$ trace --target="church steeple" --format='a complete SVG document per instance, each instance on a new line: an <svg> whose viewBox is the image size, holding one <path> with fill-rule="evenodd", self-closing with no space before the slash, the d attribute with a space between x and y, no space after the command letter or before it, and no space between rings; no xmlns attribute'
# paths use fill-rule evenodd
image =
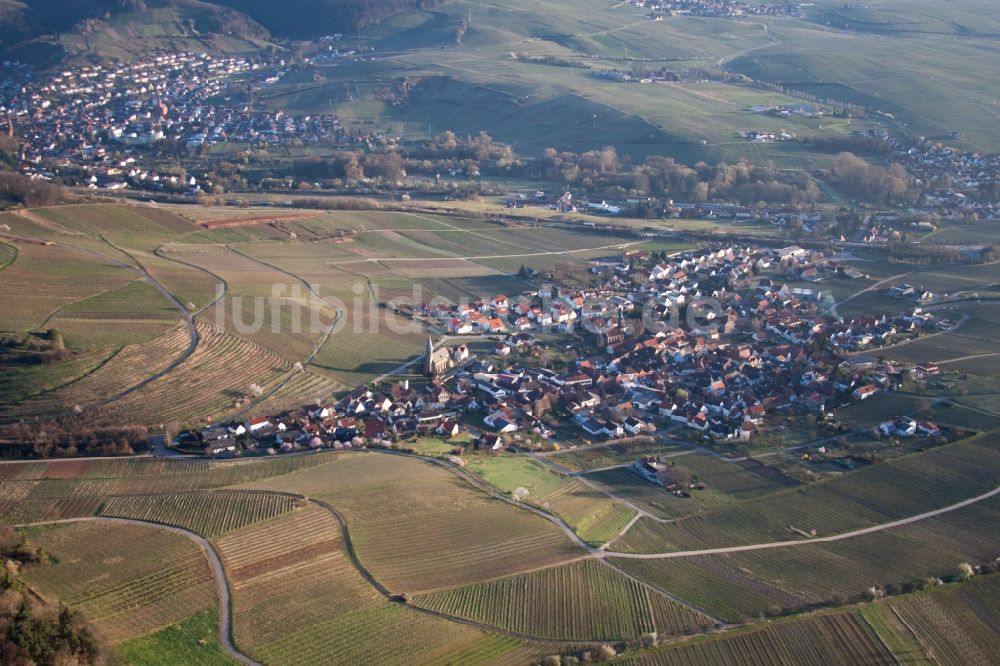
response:
<svg viewBox="0 0 1000 666"><path fill-rule="evenodd" d="M435 375L435 370L433 360L434 349L433 344L432 337L428 334L426 345L426 354L424 364L425 375L429 377Z"/></svg>

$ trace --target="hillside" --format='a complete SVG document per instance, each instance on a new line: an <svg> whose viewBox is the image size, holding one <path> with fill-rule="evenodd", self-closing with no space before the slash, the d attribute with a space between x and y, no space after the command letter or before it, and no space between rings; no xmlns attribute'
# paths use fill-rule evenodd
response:
<svg viewBox="0 0 1000 666"><path fill-rule="evenodd" d="M219 53L245 53L266 47L272 33L282 38L300 39L367 28L401 12L437 5L437 0L392 0L384 3L367 0L291 0L282 4L260 0L0 0L0 53L39 64L53 64L65 57L90 57L120 59L151 50L195 50Z"/></svg>

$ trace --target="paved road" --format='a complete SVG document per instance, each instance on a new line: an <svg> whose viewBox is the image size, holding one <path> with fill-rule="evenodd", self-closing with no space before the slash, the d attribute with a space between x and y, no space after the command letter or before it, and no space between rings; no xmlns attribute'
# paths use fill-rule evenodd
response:
<svg viewBox="0 0 1000 666"><path fill-rule="evenodd" d="M840 541L878 532L910 524L957 510L990 498L1000 494L1000 485L992 490L978 496L941 508L894 521L831 536L798 540L775 542L697 550L681 551L666 553L606 553L611 557L629 559L665 559L741 552L790 547Z"/></svg>
<svg viewBox="0 0 1000 666"><path fill-rule="evenodd" d="M208 541L196 533L177 527L131 519L103 517L82 517L76 518L20 524L14 527L24 527L40 525L62 524L91 521L101 521L131 524L162 529L183 535L198 544L208 559L213 571L213 576L216 582L219 601L219 639L224 650L233 658L248 666L264 666L237 650L231 639L231 608L230 591L219 556Z"/></svg>

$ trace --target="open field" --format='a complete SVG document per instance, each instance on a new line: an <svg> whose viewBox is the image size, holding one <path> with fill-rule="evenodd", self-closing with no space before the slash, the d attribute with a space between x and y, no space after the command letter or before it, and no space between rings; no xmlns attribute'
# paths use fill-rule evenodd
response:
<svg viewBox="0 0 1000 666"><path fill-rule="evenodd" d="M147 636L132 639L118 645L119 652L130 666L171 666L177 663L199 664L206 666L235 666L239 663L224 652L219 641L218 610L198 611L190 617Z"/></svg>
<svg viewBox="0 0 1000 666"><path fill-rule="evenodd" d="M29 582L41 595L60 600L82 612L109 641L117 642L151 633L189 617L192 613L212 608L217 604L211 568L202 549L184 536L152 527L111 523L88 522L38 530L31 535L32 541L42 546L57 559L56 563L31 569L26 575Z"/></svg>
<svg viewBox="0 0 1000 666"><path fill-rule="evenodd" d="M619 465L630 464L640 457L652 455L669 455L688 450L688 448L675 443L665 442L640 442L627 441L620 443L589 447L579 447L559 453L550 457L551 461L572 471L584 471Z"/></svg>
<svg viewBox="0 0 1000 666"><path fill-rule="evenodd" d="M674 635L709 624L710 620L627 578L618 572L595 560L579 562L414 598L416 605L492 624L527 634L560 639L620 639L654 631L662 635Z"/></svg>

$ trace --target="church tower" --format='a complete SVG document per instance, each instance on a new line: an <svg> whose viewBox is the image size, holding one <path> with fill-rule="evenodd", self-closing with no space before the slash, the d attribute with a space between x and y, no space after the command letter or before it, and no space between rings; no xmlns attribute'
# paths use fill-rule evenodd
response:
<svg viewBox="0 0 1000 666"><path fill-rule="evenodd" d="M434 376L435 372L434 363L434 349L432 339L428 334L426 346L426 353L424 363L424 374L429 377Z"/></svg>

